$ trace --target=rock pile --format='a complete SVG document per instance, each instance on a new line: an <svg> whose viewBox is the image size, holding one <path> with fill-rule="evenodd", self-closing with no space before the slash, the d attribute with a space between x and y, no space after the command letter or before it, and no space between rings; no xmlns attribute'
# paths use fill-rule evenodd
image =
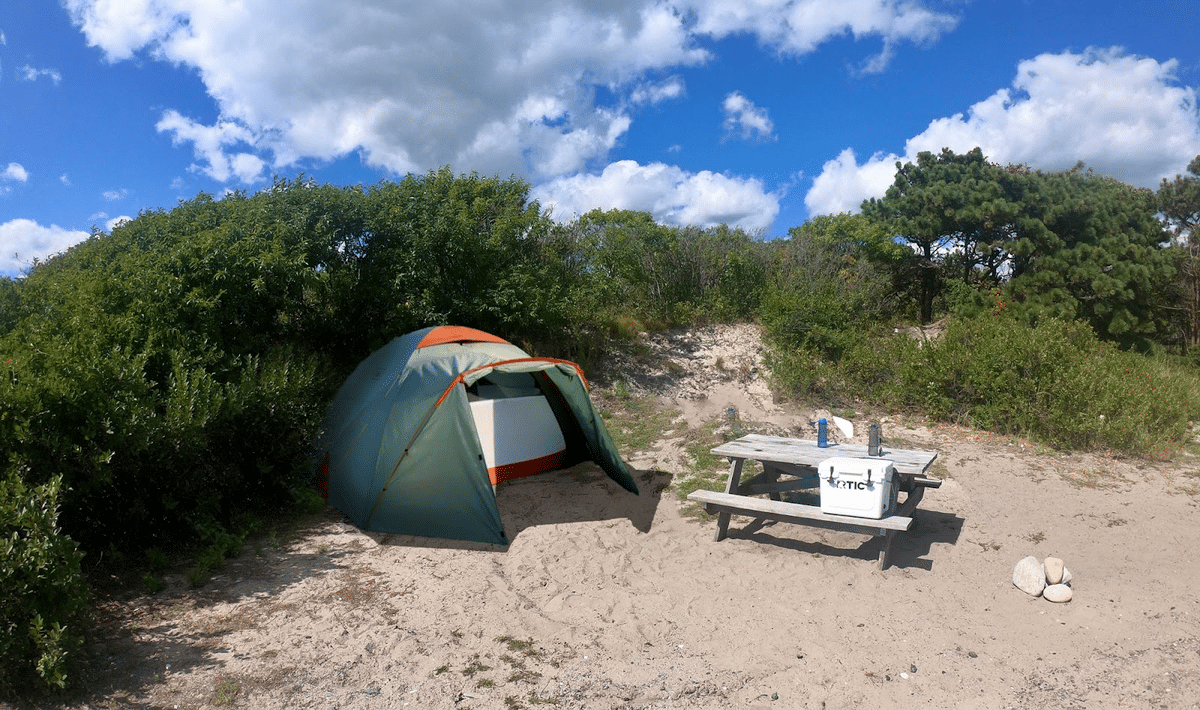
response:
<svg viewBox="0 0 1200 710"><path fill-rule="evenodd" d="M1072 575L1061 559L1056 557L1047 557L1043 562L1032 556L1027 556L1018 562L1013 571L1012 581L1015 586L1033 597L1040 596L1052 602L1062 603L1071 601L1073 594L1071 585Z"/></svg>

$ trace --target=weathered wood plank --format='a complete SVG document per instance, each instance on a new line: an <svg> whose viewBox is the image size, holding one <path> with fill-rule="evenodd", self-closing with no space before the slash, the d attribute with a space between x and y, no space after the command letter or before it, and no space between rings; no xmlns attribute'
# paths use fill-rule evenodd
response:
<svg viewBox="0 0 1200 710"><path fill-rule="evenodd" d="M713 454L726 457L786 463L802 466L816 466L823 460L838 456L857 458L867 458L867 447L853 444L835 444L824 448L818 447L815 440L797 439L757 434L750 434L712 449ZM885 446L881 458L892 460L898 473L906 475L923 475L938 456L937 452L894 449Z"/></svg>
<svg viewBox="0 0 1200 710"><path fill-rule="evenodd" d="M765 518L831 529L875 535L884 535L889 531L907 531L913 524L913 517L892 516L876 520L867 518L827 514L819 507L702 490L691 492L687 498L704 504L710 513L719 512L728 526L728 514L734 514Z"/></svg>
<svg viewBox="0 0 1200 710"><path fill-rule="evenodd" d="M792 479L775 482L748 482L741 484L742 495L752 495L789 492L805 490L811 490L818 487L819 483L815 478L811 479Z"/></svg>

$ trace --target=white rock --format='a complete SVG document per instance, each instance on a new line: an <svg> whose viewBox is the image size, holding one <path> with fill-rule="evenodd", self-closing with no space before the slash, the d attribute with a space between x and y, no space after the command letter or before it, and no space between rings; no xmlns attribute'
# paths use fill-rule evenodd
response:
<svg viewBox="0 0 1200 710"><path fill-rule="evenodd" d="M1064 584L1055 584L1044 587L1043 597L1049 601L1059 603L1069 602L1073 597L1073 593L1072 588Z"/></svg>
<svg viewBox="0 0 1200 710"><path fill-rule="evenodd" d="M1072 580L1072 576L1069 569L1064 566L1063 571L1063 576L1061 582L1061 584L1070 586Z"/></svg>
<svg viewBox="0 0 1200 710"><path fill-rule="evenodd" d="M1035 597L1041 595L1046 585L1046 581L1043 563L1034 556L1027 556L1018 562L1013 571L1012 581L1015 586L1028 594Z"/></svg>
<svg viewBox="0 0 1200 710"><path fill-rule="evenodd" d="M1055 557L1046 557L1043 563L1044 570L1047 584L1052 585L1060 584L1062 581L1064 566L1062 559Z"/></svg>

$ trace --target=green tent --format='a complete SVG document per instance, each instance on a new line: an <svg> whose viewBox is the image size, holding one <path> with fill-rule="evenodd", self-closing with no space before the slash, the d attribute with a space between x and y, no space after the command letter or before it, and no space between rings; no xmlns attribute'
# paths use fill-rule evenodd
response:
<svg viewBox="0 0 1200 710"><path fill-rule="evenodd" d="M592 460L625 489L637 495L637 488L590 399L585 378L577 365L563 360L535 358L503 339L471 328L446 326L422 329L397 338L365 359L343 384L325 416L319 440L317 486L328 502L364 530L509 544L495 502L494 483Z"/></svg>

